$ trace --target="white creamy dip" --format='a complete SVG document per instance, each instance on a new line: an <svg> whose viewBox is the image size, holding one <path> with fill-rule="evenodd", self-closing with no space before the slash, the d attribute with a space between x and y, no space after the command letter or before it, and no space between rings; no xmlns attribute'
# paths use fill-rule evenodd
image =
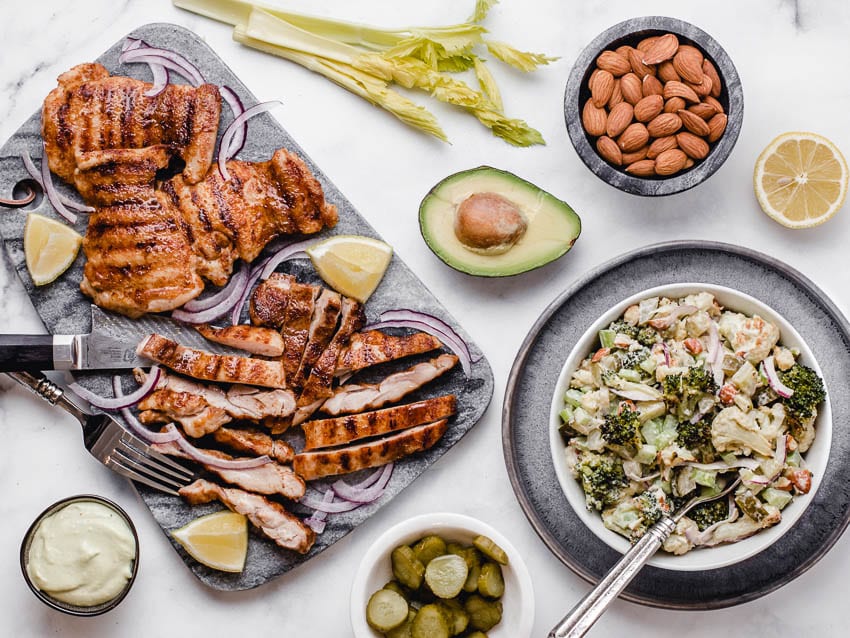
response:
<svg viewBox="0 0 850 638"><path fill-rule="evenodd" d="M32 582L40 590L65 603L81 606L93 606L109 601L121 593L132 574L136 548L134 536L126 521L110 507L93 501L82 501L69 504L41 521L34 533L28 554L27 571Z"/></svg>

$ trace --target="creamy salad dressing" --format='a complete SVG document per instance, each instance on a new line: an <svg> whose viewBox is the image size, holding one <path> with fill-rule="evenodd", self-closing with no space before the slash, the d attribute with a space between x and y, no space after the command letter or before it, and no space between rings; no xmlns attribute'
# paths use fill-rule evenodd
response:
<svg viewBox="0 0 850 638"><path fill-rule="evenodd" d="M126 521L110 507L93 501L83 501L69 504L42 520L35 532L28 552L27 573L36 587L59 601L78 606L94 606L108 601L119 595L132 575L136 549L135 538Z"/></svg>

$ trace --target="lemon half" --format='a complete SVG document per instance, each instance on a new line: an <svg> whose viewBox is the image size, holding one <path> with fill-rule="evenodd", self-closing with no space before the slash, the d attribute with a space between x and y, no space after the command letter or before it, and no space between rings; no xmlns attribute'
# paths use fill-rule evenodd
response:
<svg viewBox="0 0 850 638"><path fill-rule="evenodd" d="M211 568L228 572L240 572L244 569L248 544L247 517L234 512L224 510L197 518L180 528L171 532L171 536L197 561Z"/></svg>
<svg viewBox="0 0 850 638"><path fill-rule="evenodd" d="M28 213L24 230L24 249L26 264L33 282L37 286L45 285L54 281L69 268L76 258L82 241L82 236L73 229L63 223L35 213Z"/></svg>
<svg viewBox="0 0 850 638"><path fill-rule="evenodd" d="M391 260L393 252L391 246L379 240L364 236L346 235L337 235L310 247L306 251L321 278L336 291L364 303L370 297L382 279Z"/></svg>
<svg viewBox="0 0 850 638"><path fill-rule="evenodd" d="M829 140L817 134L806 132L789 132L779 136L770 143L757 160L754 173L754 190L760 205L766 214L779 223L790 228L806 228L819 225L831 218L843 206L848 186L848 166L839 149Z"/></svg>

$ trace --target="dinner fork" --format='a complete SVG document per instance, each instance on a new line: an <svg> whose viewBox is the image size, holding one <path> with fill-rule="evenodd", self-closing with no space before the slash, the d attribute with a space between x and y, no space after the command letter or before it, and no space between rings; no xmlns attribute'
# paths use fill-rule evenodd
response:
<svg viewBox="0 0 850 638"><path fill-rule="evenodd" d="M735 480L731 482L719 493L702 497L694 497L672 515L666 515L653 525L609 571L593 590L584 597L558 624L549 634L549 638L578 638L586 634L611 603L626 587L675 529L678 522L692 509L698 505L724 497L737 487L741 480L740 474Z"/></svg>
<svg viewBox="0 0 850 638"><path fill-rule="evenodd" d="M130 479L171 495L178 495L177 490L191 482L194 476L192 471L162 454L152 449L141 439L131 433L116 419L106 414L92 414L73 402L70 395L43 375L26 372L6 372L10 377L52 405L57 405L75 417L82 425L84 444L88 451L108 468Z"/></svg>

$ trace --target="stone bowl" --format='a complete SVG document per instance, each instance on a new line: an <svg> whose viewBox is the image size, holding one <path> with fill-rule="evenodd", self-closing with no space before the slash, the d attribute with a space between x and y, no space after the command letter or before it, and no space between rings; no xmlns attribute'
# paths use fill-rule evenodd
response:
<svg viewBox="0 0 850 638"><path fill-rule="evenodd" d="M584 49L575 62L566 86L564 108L567 129L572 143L582 160L593 173L612 186L628 193L645 196L664 196L684 191L698 185L712 175L726 161L738 138L743 120L743 93L739 76L728 54L710 35L693 25L677 19L661 16L646 16L626 20L611 27L599 35ZM693 166L668 177L639 177L628 174L623 169L604 160L597 152L594 138L584 131L581 119L582 107L590 96L588 80L595 67L596 58L605 50L625 45L634 46L645 37L674 33L682 44L689 44L698 48L712 61L722 81L722 91L719 99L728 118L726 130L720 139L712 144L708 155Z"/></svg>

